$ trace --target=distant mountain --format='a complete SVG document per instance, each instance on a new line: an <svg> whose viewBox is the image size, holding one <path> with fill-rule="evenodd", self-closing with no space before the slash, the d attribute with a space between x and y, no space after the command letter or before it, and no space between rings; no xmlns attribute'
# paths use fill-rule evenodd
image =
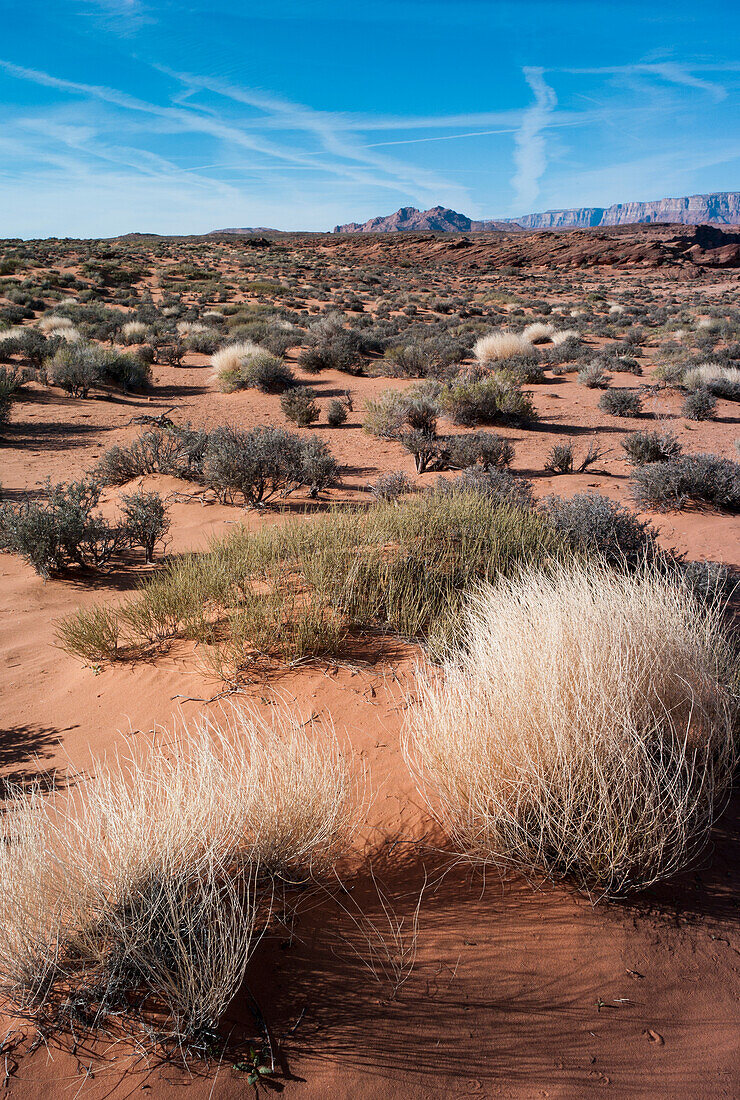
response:
<svg viewBox="0 0 740 1100"><path fill-rule="evenodd" d="M664 223L734 225L740 224L740 192L720 192L709 194L642 202L620 203L605 208L591 207L549 211L526 215L513 219L474 220L453 210L439 206L423 211L404 206L394 214L372 218L364 223L348 223L334 227L334 233L386 233L406 231L460 232L491 231L515 232L520 230L603 227L640 223Z"/></svg>
<svg viewBox="0 0 740 1100"><path fill-rule="evenodd" d="M255 236L267 234L280 234L282 231L276 229L264 227L244 227L240 228L227 228L210 231L210 235L224 234L250 236Z"/></svg>
<svg viewBox="0 0 740 1100"><path fill-rule="evenodd" d="M740 192L720 192L708 194L641 202L618 203L605 208L591 207L549 211L521 216L514 220L514 225L529 229L581 228L657 222L668 223L732 225L740 224Z"/></svg>
<svg viewBox="0 0 740 1100"><path fill-rule="evenodd" d="M402 207L395 213L385 217L381 216L373 218L364 223L350 223L336 226L332 232L341 234L354 233L384 233L408 231L457 232L464 232L488 230L505 230L510 232L518 228L515 224L501 221L476 221L449 208L436 206L428 210L420 211L413 207Z"/></svg>

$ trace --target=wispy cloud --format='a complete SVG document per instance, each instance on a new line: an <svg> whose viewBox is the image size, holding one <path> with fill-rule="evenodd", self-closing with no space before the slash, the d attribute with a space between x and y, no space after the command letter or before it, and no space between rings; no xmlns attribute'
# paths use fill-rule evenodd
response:
<svg viewBox="0 0 740 1100"><path fill-rule="evenodd" d="M721 64L691 64L672 61L642 62L618 66L603 66L584 68L571 68L559 70L576 75L606 75L630 77L637 76L653 76L670 84L687 87L705 92L718 102L727 98L727 89L719 82L707 80L696 74L712 72L736 72L740 70L740 64L733 63Z"/></svg>
<svg viewBox="0 0 740 1100"><path fill-rule="evenodd" d="M524 76L535 97L535 102L525 112L520 129L516 132L514 157L515 173L511 181L516 193L516 200L524 210L532 209L539 193L539 184L546 167L546 152L544 131L557 104L557 98L553 89L545 82L543 68L525 67L523 71Z"/></svg>
<svg viewBox="0 0 740 1100"><path fill-rule="evenodd" d="M405 190L423 202L436 201L440 194L448 195L446 202L469 203L467 192L456 183L443 177L439 173L381 154L370 151L373 147L362 143L353 132L344 125L341 114L321 111L263 91L237 86L219 79L187 73L181 73L159 66L162 72L179 81L188 89L200 89L258 110L282 129L304 132L317 140L321 149L331 157L334 168L339 174L352 176L354 165L373 170L375 179L379 184Z"/></svg>
<svg viewBox="0 0 740 1100"><path fill-rule="evenodd" d="M146 24L154 23L155 19L152 13L145 5L142 0L79 0L83 10L96 17L96 21L100 22L105 29L109 29L120 35L134 34Z"/></svg>

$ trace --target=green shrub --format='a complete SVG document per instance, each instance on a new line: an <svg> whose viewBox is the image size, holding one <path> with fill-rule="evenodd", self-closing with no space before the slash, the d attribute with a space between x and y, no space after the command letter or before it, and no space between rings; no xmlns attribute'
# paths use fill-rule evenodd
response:
<svg viewBox="0 0 740 1100"><path fill-rule="evenodd" d="M280 403L283 412L287 419L302 427L306 427L318 420L320 415L320 409L316 402L317 394L311 387L297 387L282 395Z"/></svg>
<svg viewBox="0 0 740 1100"><path fill-rule="evenodd" d="M598 404L603 411L622 418L639 416L642 406L640 396L637 392L625 389L612 389L603 393Z"/></svg>
<svg viewBox="0 0 740 1100"><path fill-rule="evenodd" d="M711 454L692 454L640 466L632 473L632 495L639 507L661 510L682 510L688 507L705 504L722 511L735 512L740 511L740 464Z"/></svg>
<svg viewBox="0 0 740 1100"><path fill-rule="evenodd" d="M57 642L62 649L86 663L95 664L101 661L111 661L117 658L120 632L120 624L116 612L109 608L97 606L85 610L81 610L61 620L56 629Z"/></svg>
<svg viewBox="0 0 740 1100"><path fill-rule="evenodd" d="M141 546L144 550L146 563L152 563L156 544L164 538L169 528L169 519L164 502L158 493L139 490L134 493L122 496L122 511L126 529L132 544Z"/></svg>
<svg viewBox="0 0 740 1100"><path fill-rule="evenodd" d="M327 422L330 427L339 427L345 423L348 417L348 410L345 402L339 399L334 398L329 403L327 411Z"/></svg>
<svg viewBox="0 0 740 1100"><path fill-rule="evenodd" d="M677 457L681 452L681 446L674 433L667 430L661 432L657 431L641 431L630 433L622 442L622 447L626 453L627 459L632 465L639 466L648 463L664 461Z"/></svg>
<svg viewBox="0 0 740 1100"><path fill-rule="evenodd" d="M707 389L700 388L687 395L683 402L681 409L682 415L694 421L705 421L714 417L717 407L717 398Z"/></svg>
<svg viewBox="0 0 740 1100"><path fill-rule="evenodd" d="M265 528L253 534L241 529L213 545L210 551L169 562L120 613L131 636L131 654L175 636L197 636L211 646L215 668L232 681L250 677L262 658L291 660L339 651L348 632L379 628L406 637L443 639L453 630L465 590L481 579L515 575L524 564L546 562L570 556L566 545L541 516L508 503L505 497L447 487L446 491L408 496L383 502L366 510L334 511L328 515ZM483 478L517 480L505 471L480 472Z"/></svg>
<svg viewBox="0 0 740 1100"><path fill-rule="evenodd" d="M546 497L541 504L542 512L555 529L564 536L574 548L601 557L611 564L635 566L654 557L657 552L656 531L650 523L641 521L631 512L603 495L589 491L566 499L555 496Z"/></svg>
<svg viewBox="0 0 740 1100"><path fill-rule="evenodd" d="M203 481L225 502L233 500L235 494L240 494L248 506L262 505L276 495L284 495L301 486L307 486L314 495L332 484L338 478L338 467L325 444L316 438L304 439L284 429L269 427L259 427L248 431L223 426L210 434L203 461Z"/></svg>

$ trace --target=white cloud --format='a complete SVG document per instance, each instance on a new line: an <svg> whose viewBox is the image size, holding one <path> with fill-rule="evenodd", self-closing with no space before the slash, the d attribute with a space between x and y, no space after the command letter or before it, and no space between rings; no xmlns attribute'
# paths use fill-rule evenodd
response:
<svg viewBox="0 0 740 1100"><path fill-rule="evenodd" d="M525 111L520 128L516 134L514 160L516 170L512 180L517 202L525 212L533 207L539 193L539 184L546 168L546 150L543 132L550 120L557 103L555 92L544 80L544 69L525 66L522 72L535 97L535 103Z"/></svg>

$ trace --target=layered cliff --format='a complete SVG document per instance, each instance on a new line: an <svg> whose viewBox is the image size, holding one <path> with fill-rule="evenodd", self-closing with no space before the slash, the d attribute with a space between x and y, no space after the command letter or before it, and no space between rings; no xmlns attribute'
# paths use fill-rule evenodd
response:
<svg viewBox="0 0 740 1100"><path fill-rule="evenodd" d="M618 203L605 208L589 207L549 211L521 216L516 219L515 224L527 229L583 228L657 222L666 223L730 225L740 224L740 192L720 192L708 194L641 202Z"/></svg>

